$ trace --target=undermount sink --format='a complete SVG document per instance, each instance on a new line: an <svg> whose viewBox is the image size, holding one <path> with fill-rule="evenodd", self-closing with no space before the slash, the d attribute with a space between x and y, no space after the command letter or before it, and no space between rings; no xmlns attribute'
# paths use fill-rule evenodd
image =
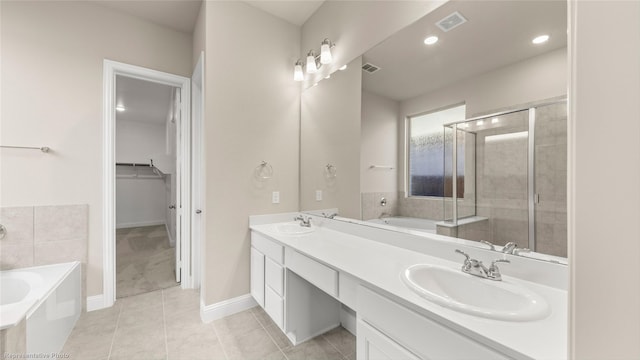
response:
<svg viewBox="0 0 640 360"><path fill-rule="evenodd" d="M281 233L287 235L299 235L306 234L310 233L314 231L314 227L306 227L302 226L297 222L290 222L286 223L281 223L276 225L276 229Z"/></svg>
<svg viewBox="0 0 640 360"><path fill-rule="evenodd" d="M507 280L499 281L494 281L466 274L460 270L441 266L422 264L417 264L406 269L402 277L409 288L428 300L457 311L485 318L510 321L531 321L544 318L550 314L549 306L545 299L525 287Z"/></svg>

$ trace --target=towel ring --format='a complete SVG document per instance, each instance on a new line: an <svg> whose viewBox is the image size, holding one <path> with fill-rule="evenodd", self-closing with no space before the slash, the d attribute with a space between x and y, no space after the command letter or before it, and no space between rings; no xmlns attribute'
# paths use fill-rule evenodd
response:
<svg viewBox="0 0 640 360"><path fill-rule="evenodd" d="M330 164L327 164L325 167L325 171L324 171L326 179L331 179L336 178L337 174L337 169L334 165Z"/></svg>
<svg viewBox="0 0 640 360"><path fill-rule="evenodd" d="M260 165L257 166L254 170L254 176L259 180L263 181L269 179L273 176L273 169L271 165L265 161L262 161Z"/></svg>

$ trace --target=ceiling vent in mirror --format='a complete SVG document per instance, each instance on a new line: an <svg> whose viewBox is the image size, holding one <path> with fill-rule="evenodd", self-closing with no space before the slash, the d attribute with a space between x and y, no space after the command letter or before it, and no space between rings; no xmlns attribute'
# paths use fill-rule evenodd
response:
<svg viewBox="0 0 640 360"><path fill-rule="evenodd" d="M442 31L447 32L463 24L468 21L460 13L456 11L438 22L436 24Z"/></svg>
<svg viewBox="0 0 640 360"><path fill-rule="evenodd" d="M370 74L372 74L380 70L381 68L368 62L362 65L362 70Z"/></svg>

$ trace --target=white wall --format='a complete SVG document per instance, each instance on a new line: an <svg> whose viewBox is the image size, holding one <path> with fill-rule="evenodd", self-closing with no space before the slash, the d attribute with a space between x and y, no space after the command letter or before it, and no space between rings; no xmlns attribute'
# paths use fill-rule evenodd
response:
<svg viewBox="0 0 640 360"><path fill-rule="evenodd" d="M154 155L161 154L165 154L166 148L166 128L165 124L161 124L131 121L124 121L118 120L116 123L116 162L127 163L140 163L149 164Z"/></svg>
<svg viewBox="0 0 640 360"><path fill-rule="evenodd" d="M406 131L405 117L458 104L465 103L468 118L521 104L547 99L567 94L567 49L563 48L473 77L440 89L401 102L400 106L399 137L400 145L404 140L404 135ZM405 177L404 161L406 154L406 148L401 145L398 162L399 168L398 177L400 191L405 191Z"/></svg>
<svg viewBox="0 0 640 360"><path fill-rule="evenodd" d="M640 1L572 1L569 8L570 24L570 49L572 60L569 130L569 251L571 282L570 289L570 359L638 359L640 352L640 211Z"/></svg>
<svg viewBox="0 0 640 360"><path fill-rule="evenodd" d="M205 219L207 225L205 247L204 276L205 304L215 303L249 293L250 243L248 216L255 214L289 212L298 210L298 186L300 87L292 78L293 64L300 51L300 28L242 2L211 2L206 3L205 137L207 189ZM253 172L263 159L273 166L273 177L264 183L254 181ZM280 204L271 204L271 192L280 190Z"/></svg>
<svg viewBox="0 0 640 360"><path fill-rule="evenodd" d="M300 183L301 195L300 209L307 210L338 208L341 216L360 219L360 153L361 91L362 61L360 57L351 62L346 70L335 72L330 79L321 82L316 86L307 89L302 93L301 106L301 125L300 138L303 145L300 149ZM336 178L326 178L325 173L327 163L336 167ZM316 190L322 191L322 201L316 201Z"/></svg>
<svg viewBox="0 0 640 360"><path fill-rule="evenodd" d="M166 223L168 205L167 200L164 178L148 179L124 178L116 178L116 228L158 225Z"/></svg>
<svg viewBox="0 0 640 360"><path fill-rule="evenodd" d="M398 188L397 180L398 140L399 102L362 90L362 97L361 148L360 155L360 191L364 193L369 192L397 192ZM392 166L394 170L371 169L370 165Z"/></svg>
<svg viewBox="0 0 640 360"><path fill-rule="evenodd" d="M1 150L0 155L0 198L3 206L89 204L89 228L87 290L88 296L102 294L102 129L102 102L103 62L105 58L186 76L191 73L191 36L88 2L19 1L15 2L2 1L0 30L2 59L1 78L1 144L40 146L50 146L53 152L46 154L35 151Z"/></svg>

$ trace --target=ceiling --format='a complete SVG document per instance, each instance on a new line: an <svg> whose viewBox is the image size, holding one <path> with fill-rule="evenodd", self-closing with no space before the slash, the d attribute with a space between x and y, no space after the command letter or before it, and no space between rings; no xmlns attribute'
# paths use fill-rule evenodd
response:
<svg viewBox="0 0 640 360"><path fill-rule="evenodd" d="M104 6L124 12L134 16L142 18L154 23L164 26L186 33L191 34L194 29L202 2L201 0L129 0L125 1L119 0L100 0L95 2Z"/></svg>
<svg viewBox="0 0 640 360"><path fill-rule="evenodd" d="M149 123L161 125L166 124L169 113L172 109L172 91L173 87L148 81L120 76L116 76L116 106L121 105L125 107L125 111L116 111L116 121L129 121Z"/></svg>
<svg viewBox="0 0 640 360"><path fill-rule="evenodd" d="M249 4L275 16L285 20L293 24L300 26L305 23L308 18L324 3L324 0L282 1L273 1L266 0L262 1L243 1Z"/></svg>
<svg viewBox="0 0 640 360"><path fill-rule="evenodd" d="M473 76L477 75L557 49L566 47L567 42L566 1L451 1L404 29L395 34L363 55L363 63L368 62L380 67L380 71L370 74L363 72L363 89L399 101L411 98ZM434 24L457 10L466 18L467 22L447 32L443 32ZM550 39L546 44L534 45L530 41L539 34L550 34ZM440 39L435 45L427 46L422 41L429 35L436 35Z"/></svg>
<svg viewBox="0 0 640 360"><path fill-rule="evenodd" d="M194 29L202 2L202 0L129 0L125 1L119 0L99 0L95 3L148 20L148 21L186 33L191 34ZM291 23L300 26L321 6L324 0L285 0L279 1L260 0L256 1L242 1Z"/></svg>

